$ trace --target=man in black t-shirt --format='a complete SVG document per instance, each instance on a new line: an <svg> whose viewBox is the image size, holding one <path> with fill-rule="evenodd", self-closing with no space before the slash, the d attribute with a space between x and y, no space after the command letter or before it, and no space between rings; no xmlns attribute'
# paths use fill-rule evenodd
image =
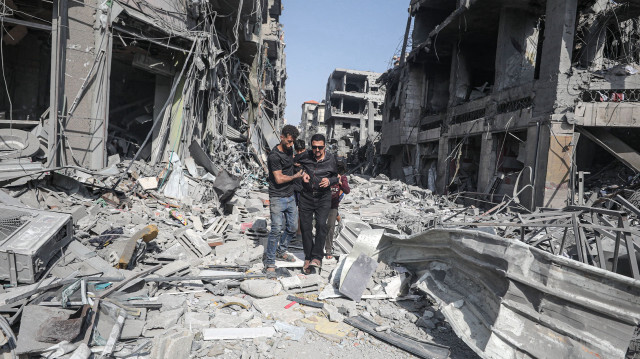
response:
<svg viewBox="0 0 640 359"><path fill-rule="evenodd" d="M289 243L297 231L298 221L298 213L294 195L294 181L302 176L301 171L294 171L293 152L293 145L299 133L296 127L287 124L282 130L279 144L273 148L268 157L268 173L270 208L271 226L264 258L265 272L270 273L275 272L275 260L278 259L291 262L295 261L294 256L287 252Z"/></svg>

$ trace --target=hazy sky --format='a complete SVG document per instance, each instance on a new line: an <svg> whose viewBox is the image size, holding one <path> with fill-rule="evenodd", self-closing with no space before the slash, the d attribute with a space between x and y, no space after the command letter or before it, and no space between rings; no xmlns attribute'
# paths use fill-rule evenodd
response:
<svg viewBox="0 0 640 359"><path fill-rule="evenodd" d="M402 44L408 13L409 0L283 0L284 9L280 19L284 26L286 49L288 78L286 83L287 105L285 116L287 123L297 125L300 121L302 103L309 100L322 101L325 96L327 79L334 68L342 68L383 72L387 70L392 57Z"/></svg>

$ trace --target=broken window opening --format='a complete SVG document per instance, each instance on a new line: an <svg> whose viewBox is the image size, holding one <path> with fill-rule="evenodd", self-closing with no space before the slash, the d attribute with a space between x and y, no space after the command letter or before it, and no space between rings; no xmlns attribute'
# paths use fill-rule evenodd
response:
<svg viewBox="0 0 640 359"><path fill-rule="evenodd" d="M451 64L451 61L442 60L444 61L440 63L431 63L425 64L424 71L426 71L425 92L424 90L425 97L424 115L428 115L439 114L445 112L447 108L449 100L449 91Z"/></svg>
<svg viewBox="0 0 640 359"><path fill-rule="evenodd" d="M133 157L149 132L152 128L156 90L156 75L134 67L130 64L114 58L112 64L110 94L109 130L108 156L118 154L127 158ZM144 151L143 159L148 160L151 153L151 143L148 142L148 151ZM164 100L169 96L168 86Z"/></svg>
<svg viewBox="0 0 640 359"><path fill-rule="evenodd" d="M389 122L392 122L400 119L400 116L401 112L399 107L393 106L395 107L390 108L389 113Z"/></svg>
<svg viewBox="0 0 640 359"><path fill-rule="evenodd" d="M29 129L38 125L40 117L46 112L50 105L51 42L51 32L18 25L5 24L1 40L4 68L4 75L0 79L0 128L10 126L14 128L18 127ZM48 10L40 9L44 13L51 12L50 5Z"/></svg>
<svg viewBox="0 0 640 359"><path fill-rule="evenodd" d="M449 161L449 175L448 188L450 193L463 192L477 192L478 177L481 148L481 135L477 135L459 139L458 138L450 140L452 150Z"/></svg>
<svg viewBox="0 0 640 359"><path fill-rule="evenodd" d="M526 151L527 131L517 131L515 132L507 132L494 135L494 149L496 167L494 177L490 180L489 191L492 194L512 194L519 173L523 170L526 159Z"/></svg>
<svg viewBox="0 0 640 359"><path fill-rule="evenodd" d="M351 99L345 99L347 98L343 99L343 112L347 114L358 114L362 113L364 109L362 107L360 101Z"/></svg>
<svg viewBox="0 0 640 359"><path fill-rule="evenodd" d="M363 77L348 75L347 73L346 78L346 85L345 90L348 92L365 93L366 91L366 79L362 78Z"/></svg>
<svg viewBox="0 0 640 359"><path fill-rule="evenodd" d="M455 105L488 96L492 92L495 80L496 71L495 67L497 43L497 30L496 33L483 41L476 41L472 37L462 40L460 45L461 49L457 57L457 65L455 79L455 94L456 98Z"/></svg>
<svg viewBox="0 0 640 359"><path fill-rule="evenodd" d="M613 155L605 150L598 144L585 135L580 135L575 151L575 174L579 171L590 172L585 178L585 191L598 190L602 189L606 192L614 190L620 186L626 186L630 179L634 178L636 173L628 166L623 163ZM640 129L634 128L616 128L608 130L604 128L585 128L589 131L604 141L610 141L598 134L602 131L605 131L616 140L623 143L630 148L627 155L631 155L633 151L640 152ZM616 147L615 144L609 143L610 146ZM577 183L575 191L577 192Z"/></svg>

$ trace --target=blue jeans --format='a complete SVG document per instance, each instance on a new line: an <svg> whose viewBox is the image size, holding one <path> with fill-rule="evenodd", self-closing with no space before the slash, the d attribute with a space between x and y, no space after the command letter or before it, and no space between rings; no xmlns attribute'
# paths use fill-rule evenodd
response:
<svg viewBox="0 0 640 359"><path fill-rule="evenodd" d="M270 197L270 206L271 228L268 237L267 247L265 250L264 261L265 267L275 267L276 254L281 255L285 253L288 249L289 243L296 233L298 224L298 212L294 195L287 197Z"/></svg>

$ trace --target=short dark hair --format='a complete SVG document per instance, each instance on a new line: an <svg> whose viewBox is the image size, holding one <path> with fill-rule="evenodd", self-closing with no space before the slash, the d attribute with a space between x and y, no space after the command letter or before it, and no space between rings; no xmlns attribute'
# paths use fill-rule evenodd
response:
<svg viewBox="0 0 640 359"><path fill-rule="evenodd" d="M294 143L294 148L297 152L298 151L306 149L306 145L304 140L302 139L297 139Z"/></svg>
<svg viewBox="0 0 640 359"><path fill-rule="evenodd" d="M315 133L311 138L311 142L317 141L321 141L326 144L326 140L324 135L319 133Z"/></svg>
<svg viewBox="0 0 640 359"><path fill-rule="evenodd" d="M337 170L338 174L342 175L346 173L346 166L344 162L341 161L337 163Z"/></svg>
<svg viewBox="0 0 640 359"><path fill-rule="evenodd" d="M286 139L289 135L290 136L295 140L299 135L299 131L295 126L291 125L286 125L282 128L281 135L284 136Z"/></svg>

